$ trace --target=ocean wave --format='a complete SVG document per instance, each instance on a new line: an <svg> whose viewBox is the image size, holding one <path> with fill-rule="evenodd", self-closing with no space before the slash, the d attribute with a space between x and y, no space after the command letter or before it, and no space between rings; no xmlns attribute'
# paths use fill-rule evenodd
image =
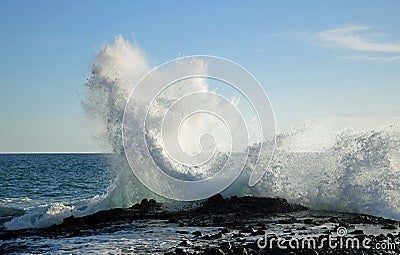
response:
<svg viewBox="0 0 400 255"><path fill-rule="evenodd" d="M32 199L28 197L9 197L11 198L6 198L0 199L0 204L8 204L13 203L17 204L26 203L28 201L32 201Z"/></svg>
<svg viewBox="0 0 400 255"><path fill-rule="evenodd" d="M318 120L299 129L277 135L276 151L270 165L269 158L258 158L258 165L267 168L267 173L255 187L248 187L248 181L251 170L251 159L242 173L231 186L221 193L225 196L237 195L276 196L317 209L362 213L400 219L400 162L399 158L400 140L400 129L398 125L388 125L379 129L361 130L351 128L331 130L327 131L321 123L325 120ZM132 45L121 37L117 37L113 45L108 45L101 50L92 67L92 73L86 85L87 96L83 106L89 115L100 120L104 125L104 133L97 135L118 155L114 163L119 172L104 195L85 200L61 203L54 203L26 209L25 214L5 223L7 229L33 228L42 228L61 223L64 217L87 215L103 209L131 206L144 198L153 198L167 204L177 203L158 196L146 188L134 175L125 158L122 142L121 128L124 108L132 88L152 67L144 54L137 45ZM176 162L168 161L160 146L151 143L153 154L170 175L185 180L197 180L209 175L213 170L213 165L197 168L193 171L177 166ZM204 83L195 84L196 89L206 89ZM220 164L219 160L210 163ZM158 141L156 134L152 139ZM164 107L161 102L158 107ZM268 141L261 141L267 145Z"/></svg>

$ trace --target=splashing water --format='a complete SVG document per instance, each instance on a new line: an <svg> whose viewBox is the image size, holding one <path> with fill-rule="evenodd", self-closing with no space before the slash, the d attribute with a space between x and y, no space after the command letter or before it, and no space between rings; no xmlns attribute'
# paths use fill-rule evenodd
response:
<svg viewBox="0 0 400 255"><path fill-rule="evenodd" d="M310 140L306 152L303 143L312 138L307 134L307 130L313 127L307 127L303 130L291 134L279 135L278 140L278 147L275 153L273 162L262 182L258 184L255 190L256 194L267 196L278 196L286 198L290 201L297 202L315 209L372 214L372 215L400 219L399 187L400 183L399 153L400 145L400 126L393 125L381 130L364 131L348 130L337 133L325 142L324 147ZM301 140L301 144L296 143Z"/></svg>
<svg viewBox="0 0 400 255"><path fill-rule="evenodd" d="M364 131L352 129L327 131L318 121L292 132L278 135L274 157L266 174L258 184L251 188L247 185L252 166L255 162L250 159L245 169L238 179L222 193L226 196L237 195L276 196L317 209L362 213L400 219L400 129L398 124L376 130ZM4 225L9 229L46 227L54 224L62 223L62 219L71 215L78 216L86 215L102 209L130 206L144 198L155 198L160 201L173 203L153 194L137 180L126 161L122 145L121 126L125 105L134 86L153 68L145 55L137 45L133 45L118 35L113 45L104 47L95 60L91 70L91 76L86 84L87 92L84 108L90 116L101 121L104 126L104 133L97 135L119 156L115 163L118 170L117 177L104 195L72 204L54 204L31 209L22 216L15 218ZM189 180L200 179L213 174L213 167L224 161L225 154L221 153L206 168L181 168L173 162L166 161L158 135L149 133L150 137L152 154L172 177ZM209 91L207 82L201 79L196 79L166 92L164 99L173 99L192 91ZM198 151L198 141L189 143L192 133L185 131L184 145L190 151ZM157 116L158 110L171 104L168 100L158 100L152 116ZM268 167L269 159L260 157L258 163L262 167ZM197 119L192 125L197 126L201 125L210 126L212 122L202 122ZM207 68L206 63L194 63L191 68ZM256 142L249 150L257 150ZM267 146L271 142L263 141Z"/></svg>

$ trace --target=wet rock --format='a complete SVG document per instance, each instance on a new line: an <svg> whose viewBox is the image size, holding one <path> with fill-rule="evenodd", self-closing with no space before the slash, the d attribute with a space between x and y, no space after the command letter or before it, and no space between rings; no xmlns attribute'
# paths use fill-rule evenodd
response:
<svg viewBox="0 0 400 255"><path fill-rule="evenodd" d="M202 236L202 235L201 231L194 231L192 234L193 236L198 237Z"/></svg>
<svg viewBox="0 0 400 255"><path fill-rule="evenodd" d="M225 254L221 249L217 248L206 248L203 254L206 255L225 255Z"/></svg>
<svg viewBox="0 0 400 255"><path fill-rule="evenodd" d="M254 232L255 230L251 227L245 227L243 228L242 228L240 232L243 233L249 233L249 234Z"/></svg>
<svg viewBox="0 0 400 255"><path fill-rule="evenodd" d="M278 223L281 224L292 224L297 222L297 219L295 217L291 217L291 218L279 220Z"/></svg>
<svg viewBox="0 0 400 255"><path fill-rule="evenodd" d="M349 232L349 234L356 235L363 235L364 234L363 230L359 229Z"/></svg>
<svg viewBox="0 0 400 255"><path fill-rule="evenodd" d="M142 200L140 204L136 204L131 207L133 209L145 210L149 210L154 209L161 208L162 205L158 203L153 199L148 200L146 198Z"/></svg>
<svg viewBox="0 0 400 255"><path fill-rule="evenodd" d="M223 228L221 231L222 234L226 234L231 232L231 229L227 228Z"/></svg>
<svg viewBox="0 0 400 255"><path fill-rule="evenodd" d="M220 248L223 250L228 250L232 249L233 246L232 245L230 241L225 241L220 244Z"/></svg>
<svg viewBox="0 0 400 255"><path fill-rule="evenodd" d="M203 205L203 207L218 207L222 204L224 203L224 199L222 195L221 194L217 194L213 196L206 200L206 201Z"/></svg>
<svg viewBox="0 0 400 255"><path fill-rule="evenodd" d="M249 235L253 236L264 235L265 233L265 231L263 230L255 230Z"/></svg>
<svg viewBox="0 0 400 255"><path fill-rule="evenodd" d="M223 237L225 235L221 232L214 234L209 236L211 240L212 239L218 239Z"/></svg>
<svg viewBox="0 0 400 255"><path fill-rule="evenodd" d="M176 248L174 252L175 255L188 255L189 253L185 250L180 248Z"/></svg>
<svg viewBox="0 0 400 255"><path fill-rule="evenodd" d="M394 240L395 238L395 236L393 234L389 233L388 232L387 237L389 240Z"/></svg>
<svg viewBox="0 0 400 255"><path fill-rule="evenodd" d="M188 247L192 245L192 243L188 240L183 240L180 244L179 242L179 246Z"/></svg>
<svg viewBox="0 0 400 255"><path fill-rule="evenodd" d="M179 230L177 230L176 233L181 234L189 234L189 231Z"/></svg>
<svg viewBox="0 0 400 255"><path fill-rule="evenodd" d="M380 228L382 229L391 230L395 230L398 228L394 225L390 224L385 224L385 225Z"/></svg>
<svg viewBox="0 0 400 255"><path fill-rule="evenodd" d="M219 194L217 194L210 198L199 208L195 211L204 213L207 212L211 212L215 215L222 214L226 217L227 213L238 213L242 216L253 216L259 213L266 213L270 214L284 211L287 212L293 212L297 211L306 210L307 208L303 206L288 203L285 199L277 198L272 198L252 197L248 196L244 197L233 197L225 199Z"/></svg>
<svg viewBox="0 0 400 255"><path fill-rule="evenodd" d="M384 241L386 238L387 237L383 234L381 234L377 236L374 238L378 241Z"/></svg>
<svg viewBox="0 0 400 255"><path fill-rule="evenodd" d="M200 239L207 240L211 240L211 239L210 235L204 235L200 237Z"/></svg>
<svg viewBox="0 0 400 255"><path fill-rule="evenodd" d="M239 248L233 247L232 249L232 253L236 255L248 255L248 252L247 252L246 248L240 247Z"/></svg>
<svg viewBox="0 0 400 255"><path fill-rule="evenodd" d="M367 238L359 229L359 224L375 224L375 228L398 227L398 222L372 216L323 212L319 215L317 211L310 212L304 211L297 214L291 214L293 210L305 210L304 207L289 204L285 200L273 198L235 197L224 199L221 195L210 198L199 208L177 211L162 211L160 205L151 200L145 200L129 208L121 208L98 212L92 215L81 217L74 217L66 218L62 224L45 229L37 230L6 231L0 232L0 240L7 240L27 236L44 236L48 238L89 235L94 232L99 233L113 232L142 225L152 230L152 220L156 220L157 224L164 224L169 227L176 227L178 223L190 227L199 227L199 231L191 232L177 229L176 233L189 236L182 237L191 239L181 240L179 247L165 254L169 255L184 254L225 254L252 255L271 254L275 255L286 254L308 255L312 254L327 255L358 254L360 252L367 255L373 255L375 251L333 250L326 246L317 250L281 250L275 247L269 250L260 250L254 241L265 234L263 230L268 229L268 233L273 232L276 225L279 230L279 236L283 232L293 235L292 229L308 231L310 225L303 224L314 224L321 227L326 223L330 222L338 226L344 226L360 240ZM400 237L397 233L377 236L369 236L374 243L387 240L394 240ZM7 251L0 246L0 254L21 253L18 249L7 244ZM210 235L204 235L206 230L201 227L211 227L216 231ZM323 238L328 239L329 235L320 232L319 241ZM332 233L332 224L326 224L324 228ZM291 236L285 235L286 243L290 242ZM392 252L378 251L382 254L397 254ZM281 221L277 222L275 217L280 217ZM210 244L215 248L206 248ZM291 225L298 222L302 225ZM267 237L272 238L272 233ZM296 231L296 235L302 232Z"/></svg>
<svg viewBox="0 0 400 255"><path fill-rule="evenodd" d="M328 221L328 222L333 223L340 223L339 219L336 217L331 217Z"/></svg>
<svg viewBox="0 0 400 255"><path fill-rule="evenodd" d="M178 223L178 220L175 218L170 218L169 220L168 218L168 223Z"/></svg>
<svg viewBox="0 0 400 255"><path fill-rule="evenodd" d="M70 234L66 235L69 237L76 237L80 236L81 232L79 229L77 229L73 230Z"/></svg>
<svg viewBox="0 0 400 255"><path fill-rule="evenodd" d="M305 219L304 222L304 224L315 224L315 221L312 219Z"/></svg>
<svg viewBox="0 0 400 255"><path fill-rule="evenodd" d="M347 229L348 229L348 224L346 223L340 223L339 225L335 227L333 232L336 233L337 233L338 229L343 227Z"/></svg>
<svg viewBox="0 0 400 255"><path fill-rule="evenodd" d="M215 223L219 223L224 221L225 217L226 216L213 216L212 218L212 222Z"/></svg>

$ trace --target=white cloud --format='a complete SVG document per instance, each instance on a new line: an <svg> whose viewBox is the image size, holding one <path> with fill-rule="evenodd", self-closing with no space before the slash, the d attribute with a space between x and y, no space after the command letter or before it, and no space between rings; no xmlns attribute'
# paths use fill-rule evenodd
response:
<svg viewBox="0 0 400 255"><path fill-rule="evenodd" d="M352 25L354 26L350 26L340 27L323 31L317 33L316 37L318 41L322 42L324 46L334 48L340 48L348 50L358 51L368 53L374 53L387 54L384 56L375 56L363 55L343 57L346 59L372 61L385 62L396 61L400 60L400 56L393 56L393 54L400 53L400 43L386 42L375 40L379 37L380 39L388 37L384 34L380 33L379 34L375 33L373 27ZM386 55L390 54L390 56Z"/></svg>
<svg viewBox="0 0 400 255"><path fill-rule="evenodd" d="M365 33L373 28L372 27L360 26L349 26L347 27L342 27L324 31L318 33L318 37L323 41L333 46L349 49L361 51L379 52L383 52L400 53L400 43L385 43L373 42L371 38L371 34Z"/></svg>
<svg viewBox="0 0 400 255"><path fill-rule="evenodd" d="M386 57L377 56L379 57L363 55L357 55L355 56L347 56L343 57L344 59L353 60L369 61L378 62L385 62L398 61L400 60L400 56Z"/></svg>

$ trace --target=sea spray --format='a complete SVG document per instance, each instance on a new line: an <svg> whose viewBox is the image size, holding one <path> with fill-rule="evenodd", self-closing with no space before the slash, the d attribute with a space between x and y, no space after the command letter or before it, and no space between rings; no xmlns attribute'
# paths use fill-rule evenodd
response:
<svg viewBox="0 0 400 255"><path fill-rule="evenodd" d="M281 134L278 138L278 144L271 166L263 180L253 190L256 195L267 196L277 196L285 198L292 202L300 203L315 209L371 214L400 220L400 171L399 167L400 135L400 126L392 125L378 130L364 131L353 129L348 129L331 133L329 139L318 143L312 140L320 139L318 133L311 135L306 131L314 126L307 126L303 129L289 134ZM308 143L307 149L304 148L304 143ZM300 144L295 141L302 140ZM327 130L320 130L321 133Z"/></svg>
<svg viewBox="0 0 400 255"><path fill-rule="evenodd" d="M127 207L139 201L144 197L152 196L135 177L129 167L125 158L121 138L121 128L124 109L128 98L133 88L146 73L152 68L149 64L145 54L136 44L131 44L121 36L117 36L113 45L108 45L103 48L95 59L91 69L91 75L86 84L86 98L83 103L84 109L91 118L99 120L102 126L103 133L95 135L115 154L112 163L116 172L116 178L112 182L99 206L105 209L117 207Z"/></svg>
<svg viewBox="0 0 400 255"><path fill-rule="evenodd" d="M318 120L299 129L277 135L277 147L271 164L262 180L253 188L248 187L250 167L246 167L238 179L222 193L226 196L237 195L276 196L317 209L363 213L400 219L400 168L399 151L400 129L397 124L373 130L341 129L333 129L321 124L325 120ZM131 44L120 36L116 36L114 44L105 46L95 59L91 69L91 75L86 84L87 91L84 108L90 117L100 120L104 128L104 133L96 135L116 154L113 164L116 174L107 191L102 195L87 200L50 204L27 209L24 215L13 219L5 224L7 229L39 228L61 223L64 218L72 215L79 216L90 214L100 210L118 207L128 207L144 198L155 198L159 201L163 199L155 195L142 185L135 177L125 159L121 138L121 123L126 102L136 83L153 68L142 50L135 44ZM190 180L207 176L212 169L203 169L187 172L171 163L166 165L165 171L173 176ZM195 82L196 89L208 90L207 84L200 80ZM162 151L154 150L154 158L162 158ZM260 158L259 164L267 166L268 159ZM173 95L180 89L169 92ZM156 147L157 136L153 138ZM206 68L201 65L195 68Z"/></svg>
<svg viewBox="0 0 400 255"><path fill-rule="evenodd" d="M93 213L97 211L117 207L128 207L144 198L153 195L149 192L144 194L145 190L135 177L124 159L121 140L121 127L123 112L127 99L133 87L151 68L147 62L146 56L136 45L132 45L121 37L117 35L113 45L104 46L96 57L91 67L91 75L86 84L86 97L83 103L83 107L89 116L101 124L103 132L95 135L107 149L111 148L116 155L112 161L110 171L115 171L115 178L103 195L80 201L66 201L62 203L48 204L37 207L27 208L24 215L5 223L6 229L37 228L41 228L61 223L63 219L72 215L77 217Z"/></svg>
<svg viewBox="0 0 400 255"><path fill-rule="evenodd" d="M318 209L363 213L400 219L400 184L399 151L400 127L389 122L374 129L368 129L347 119L333 118L329 119L323 118L306 122L301 128L277 135L277 146L273 160L264 177L255 187L249 188L247 184L250 169L246 167L240 177L223 193L227 196L251 194L261 196L277 196ZM114 44L103 49L100 53L92 69L92 77L87 84L89 88L87 109L95 109L95 115L101 116L107 128L106 137L114 150L120 152L121 147L120 132L121 115L127 98L135 83L151 68L145 55L137 46L131 44L118 35ZM118 183L115 190L136 187L136 191L145 189L134 177L122 158L121 162L122 175L129 178L122 178L126 183L129 179L129 185ZM164 170L173 176L191 179L200 178L211 170L185 172L176 165L170 164ZM197 80L192 86L201 91L209 90L207 83ZM181 88L170 92L173 96L177 97L189 91L180 92ZM129 199L121 205L129 205L142 197L138 195L133 199ZM267 159L260 158L258 163L267 166ZM338 126L336 122L350 123L342 127ZM206 68L203 64L193 68ZM132 194L128 190L125 194ZM158 154L155 158L162 157Z"/></svg>

